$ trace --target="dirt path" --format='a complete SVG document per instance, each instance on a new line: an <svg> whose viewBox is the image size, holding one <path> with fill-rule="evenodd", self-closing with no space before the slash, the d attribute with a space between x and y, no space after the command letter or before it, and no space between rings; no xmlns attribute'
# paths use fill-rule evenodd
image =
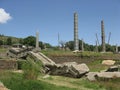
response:
<svg viewBox="0 0 120 90"><path fill-rule="evenodd" d="M74 88L78 90L92 90L94 89L89 89L84 87L84 86L77 84L73 83L75 82L79 82L81 80L79 79L75 79L66 77L54 76L50 76L50 77L45 79L43 78L39 78L39 80L52 84L56 85L57 86L62 86L72 88Z"/></svg>

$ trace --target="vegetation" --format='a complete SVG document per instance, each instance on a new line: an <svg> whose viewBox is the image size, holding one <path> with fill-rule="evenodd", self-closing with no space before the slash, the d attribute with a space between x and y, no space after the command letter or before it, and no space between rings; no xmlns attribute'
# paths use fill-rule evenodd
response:
<svg viewBox="0 0 120 90"><path fill-rule="evenodd" d="M42 67L41 63L39 62L41 61L34 62L34 60L33 60L29 57L28 57L26 62L23 64L22 68L24 72L24 73L23 75L24 79L36 80L39 74L40 74L40 70Z"/></svg>
<svg viewBox="0 0 120 90"><path fill-rule="evenodd" d="M77 89L60 86L58 86L51 84L50 84L46 82L38 80L28 80L23 78L23 74L14 73L9 71L0 71L0 81L3 82L6 87L12 90L75 90Z"/></svg>
<svg viewBox="0 0 120 90"><path fill-rule="evenodd" d="M83 41L84 45L84 50L87 51L95 51L96 46L94 45L90 45L84 42ZM114 45L106 44L106 51L113 52L115 52L115 46ZM66 42L65 46L68 47L69 47L69 49L73 51L74 49L74 41L69 41L67 42ZM82 46L82 40L79 40L79 50L83 49L81 48ZM98 51L102 51L102 48L100 44L98 47Z"/></svg>
<svg viewBox="0 0 120 90"><path fill-rule="evenodd" d="M89 67L89 68L91 72L99 72L103 70L105 70L109 68L109 66L104 65L100 64L102 63L102 60L95 60L86 65Z"/></svg>
<svg viewBox="0 0 120 90"><path fill-rule="evenodd" d="M45 79L40 77L38 79L45 82L55 84L53 85L59 86L63 86L67 87L74 88L77 90L105 90L104 87L103 88L100 84L92 82L89 81L84 78L76 79L67 77L57 76L50 76L50 77Z"/></svg>
<svg viewBox="0 0 120 90"><path fill-rule="evenodd" d="M0 72L0 81L3 82L6 87L12 90L82 90L80 89L85 90L119 90L120 86L119 87L120 81L120 79L115 79L108 81L99 81L91 82L87 80L84 78L77 79L65 77L57 76L51 76L45 79L44 79L42 74L40 72L41 65L40 62L35 59L33 61L31 57L28 57L26 61L18 61L19 70L20 69L21 69L25 72L23 73L15 73L11 71L5 70L3 71L2 69ZM65 50L58 50L58 47L53 47L48 43L46 43L40 42L40 47L43 49L45 49L45 47L53 49L43 50L42 51L43 53L48 56L54 55L57 56L69 56L73 55L83 57L96 57L113 56L111 57L116 56L112 53L100 53L92 52L90 51L94 51L95 46L84 43L85 44L84 49L85 47L85 52L79 53L74 53L70 51ZM9 45L16 43L18 43L18 42L26 45L30 45L34 46L36 45L32 43L34 42L35 44L35 37L33 36L29 36L23 39L18 39L11 37L6 37L3 35L1 35L0 38L0 45L6 44ZM96 60L87 64L90 69L90 71L100 71L108 68L108 66L102 65L101 64L102 60ZM73 41L70 41L65 43L65 47L69 47L71 51L72 49L73 51ZM111 51L114 52L116 46L106 45L107 51ZM4 53L8 50L5 48L1 48L0 51L0 53ZM98 46L99 51L101 51L101 46ZM3 38L5 39L1 39L1 37ZM62 48L64 46L63 44ZM81 41L80 44L81 46Z"/></svg>
<svg viewBox="0 0 120 90"><path fill-rule="evenodd" d="M36 37L34 36L29 36L25 38L20 38L12 37L8 36L0 35L0 45L10 45L18 43L23 44L27 46L34 46L35 48ZM74 49L74 41L70 41L64 42L66 41L60 41L59 43L61 48L64 49L69 48L72 52ZM48 43L39 42L39 46L42 48L40 49L51 48L54 50L54 49L58 49L60 47L57 47L53 46ZM83 41L84 45L84 50L87 51L95 51L96 50L96 46L94 45L90 45L84 42ZM115 52L115 46L114 45L106 44L106 51L111 52ZM81 50L82 40L79 40L79 50ZM102 51L101 45L98 46L98 51ZM120 50L120 47L117 48Z"/></svg>

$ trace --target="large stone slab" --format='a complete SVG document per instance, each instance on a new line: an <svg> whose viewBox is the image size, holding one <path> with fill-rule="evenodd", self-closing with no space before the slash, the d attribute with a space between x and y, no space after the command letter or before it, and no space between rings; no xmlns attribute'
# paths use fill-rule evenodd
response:
<svg viewBox="0 0 120 90"><path fill-rule="evenodd" d="M105 71L107 72L115 72L120 70L120 65L115 65L117 66L112 66Z"/></svg>
<svg viewBox="0 0 120 90"><path fill-rule="evenodd" d="M97 75L95 77L99 80L105 80L117 78L120 78L120 72L100 72L102 73L97 73Z"/></svg>
<svg viewBox="0 0 120 90"><path fill-rule="evenodd" d="M114 65L115 63L115 61L113 60L103 60L102 63L104 65Z"/></svg>
<svg viewBox="0 0 120 90"><path fill-rule="evenodd" d="M78 73L78 77L80 77L89 72L89 69L87 65L83 63L82 64L74 65L71 66L71 67L73 71L77 71Z"/></svg>

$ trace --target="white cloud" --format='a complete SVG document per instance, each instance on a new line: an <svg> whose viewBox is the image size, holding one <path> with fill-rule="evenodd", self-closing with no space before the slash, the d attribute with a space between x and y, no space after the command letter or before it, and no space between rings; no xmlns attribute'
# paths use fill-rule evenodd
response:
<svg viewBox="0 0 120 90"><path fill-rule="evenodd" d="M2 8L0 8L0 23L2 24L3 23L7 23L8 20L12 19L12 18L9 13L8 13Z"/></svg>

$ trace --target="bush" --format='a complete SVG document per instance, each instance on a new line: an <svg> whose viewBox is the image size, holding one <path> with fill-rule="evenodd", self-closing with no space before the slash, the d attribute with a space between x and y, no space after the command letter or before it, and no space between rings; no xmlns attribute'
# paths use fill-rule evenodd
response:
<svg viewBox="0 0 120 90"><path fill-rule="evenodd" d="M23 64L26 63L26 60L19 60L17 61L18 67L18 69L22 69Z"/></svg>
<svg viewBox="0 0 120 90"><path fill-rule="evenodd" d="M23 77L25 79L33 79L33 80L37 79L37 77L39 73L40 69L38 65L38 63L37 65L34 61L30 60L28 60L23 64L22 68L24 72Z"/></svg>

